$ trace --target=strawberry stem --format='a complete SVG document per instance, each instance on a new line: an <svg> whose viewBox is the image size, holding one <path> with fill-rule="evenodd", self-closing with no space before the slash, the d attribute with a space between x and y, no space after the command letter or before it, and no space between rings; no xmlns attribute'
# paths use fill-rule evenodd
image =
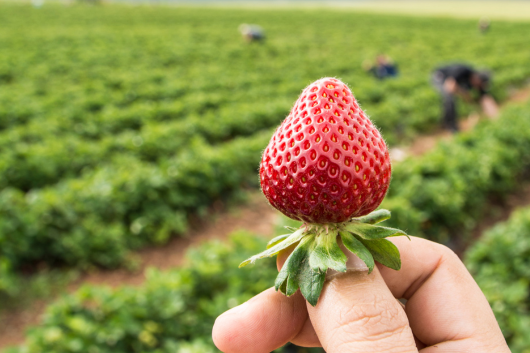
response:
<svg viewBox="0 0 530 353"><path fill-rule="evenodd" d="M242 267L259 259L276 255L281 251L297 243L297 245L284 264L275 281L275 288L290 297L299 289L306 300L312 305L316 305L324 284L327 270L331 269L341 272L346 272L347 257L341 249L338 242L339 236L345 248L360 258L367 265L369 273L373 270L375 264L374 260L392 269L399 270L401 266L399 251L394 244L384 238L403 235L409 237L406 233L398 229L380 226L376 224L390 218L390 212L386 210L377 210L365 216L354 218L344 223L332 224L314 224L306 223L292 233L278 236L270 241L266 250L242 262L239 267Z"/></svg>

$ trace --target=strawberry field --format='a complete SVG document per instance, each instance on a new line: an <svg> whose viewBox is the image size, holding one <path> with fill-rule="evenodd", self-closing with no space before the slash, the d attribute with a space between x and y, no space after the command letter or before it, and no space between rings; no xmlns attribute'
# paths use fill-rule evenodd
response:
<svg viewBox="0 0 530 353"><path fill-rule="evenodd" d="M51 305L41 326L32 330L23 349L7 350L14 353L50 351L73 352L79 349L97 352L215 352L211 339L211 327L215 318L229 308L239 304L268 287L277 273L274 261L270 259L259 266L244 270L236 269L241 260L263 248L265 241L244 231L230 237L230 245L217 242L206 244L188 253L189 268L167 271L149 271L145 285L140 288L127 287L111 290L105 287L87 286ZM433 173L433 179L425 182L427 190L411 202L404 202L399 195L391 194L385 206L393 209L406 226L417 225L410 233L438 239L434 234L465 236L470 227L470 220L480 221L486 213L479 205L487 206L485 199L500 192L513 191L523 168L529 169L530 160L516 152L491 156L491 165L483 161L484 180L467 194L462 192L458 199L443 205L429 191L431 183L455 187L467 182L477 182L471 177L475 173L454 172L452 178L442 176L460 165L454 163L454 153L460 153L463 164L470 158L481 158L475 149L486 146L498 151L525 151L530 142L530 103L506 111L497 122L486 122L476 130L461 137L451 147L455 152L450 152L447 145L441 145L408 168L403 169L404 163L395 171L396 181L405 190L412 188L402 178L417 182L416 178L426 178L426 169ZM490 230L468 250L465 261L489 300L512 351L524 353L528 342L529 281L528 266L530 223L529 207L517 211L505 222ZM452 223L435 215L445 208L463 214ZM426 199L431 201L429 206L420 206ZM507 165L503 172L494 165ZM524 165L513 163L516 159L525 161ZM517 145L525 140L526 147ZM474 211L465 211L467 205ZM404 218L408 214L412 214L411 219ZM518 167L510 167L511 162Z"/></svg>
<svg viewBox="0 0 530 353"><path fill-rule="evenodd" d="M439 128L439 97L430 84L430 72L440 64L463 61L493 71L492 94L502 103L511 91L526 84L530 76L530 52L525 49L530 23L498 22L485 36L478 33L475 21L300 10L246 10L104 6L47 6L37 9L28 6L4 4L0 6L0 246L0 296L14 297L21 291L20 278L40 268L114 268L127 265L131 251L187 234L191 219L207 220L214 202L238 202L247 191L259 188L257 172L261 154L277 125L284 119L302 88L319 77L336 76L347 82L390 146L398 146ZM262 281L248 284L248 271L236 269L238 262L264 245L258 240L247 240L241 235L236 242L238 258L232 260L223 244L213 251L214 260L195 252L195 270L178 270L169 276L152 272L145 288L110 291L90 287L52 306L44 327L32 332L27 351L154 352L214 352L210 336L212 320L221 312L269 286L275 274L274 266L263 267ZM393 211L392 223L412 234L455 246L469 243L471 231L516 189L530 167L530 105L507 108L497 122L484 121L473 131L439 146L422 157L395 164L390 191L382 206ZM505 292L487 291L492 303L505 295L513 299L513 312L493 303L515 352L524 352L524 322L520 318L528 311L528 276L519 263L507 263L506 273L517 267L521 286ZM490 273L474 264L494 261L484 254L499 241L494 229L470 254L469 264L485 286L493 287ZM362 63L383 52L398 64L399 76L382 82L363 70ZM240 23L258 23L265 28L267 39L262 43L245 43L236 29ZM526 213L521 212L512 226L530 238ZM472 103L459 102L462 115L479 108ZM160 311L159 302L171 302L171 311ZM512 248L504 243L502 256L511 257Z"/></svg>

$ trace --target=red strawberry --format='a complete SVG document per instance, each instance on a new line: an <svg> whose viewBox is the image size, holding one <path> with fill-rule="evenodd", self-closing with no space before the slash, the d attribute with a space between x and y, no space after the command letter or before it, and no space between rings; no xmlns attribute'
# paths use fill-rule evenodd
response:
<svg viewBox="0 0 530 353"><path fill-rule="evenodd" d="M401 265L398 249L386 237L406 234L400 230L381 226L375 224L390 218L390 212L385 210L374 211L381 203L389 187L391 170L388 150L380 134L360 108L348 87L338 79L324 78L308 86L297 101L289 115L275 133L263 155L260 172L262 190L271 204L286 215L305 223L291 234L282 235L270 241L265 251L250 258L242 263L240 268L258 259L275 255L293 244L298 244L284 264L275 282L276 289L287 295L293 295L299 288L309 303L315 306L323 286L328 268L345 272L347 258L337 241L338 236L344 247L362 259L370 272L375 266L374 260L397 270Z"/></svg>
<svg viewBox="0 0 530 353"><path fill-rule="evenodd" d="M332 78L324 78L313 83L304 90L288 116L274 134L263 155L260 170L261 186L264 194L272 205L290 218L312 223L334 223L343 222L353 217L368 214L379 206L387 192L390 181L391 168L388 150L379 132L360 108L348 87L339 80Z"/></svg>

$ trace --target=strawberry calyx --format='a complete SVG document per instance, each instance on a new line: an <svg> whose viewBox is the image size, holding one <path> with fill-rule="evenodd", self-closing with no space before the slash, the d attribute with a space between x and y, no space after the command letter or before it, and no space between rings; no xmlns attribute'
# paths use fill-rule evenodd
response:
<svg viewBox="0 0 530 353"><path fill-rule="evenodd" d="M372 272L376 261L395 270L399 270L401 266L400 254L396 246L384 238L396 236L409 236L404 232L398 229L375 225L390 218L390 214L388 210L381 209L364 216L354 218L342 223L317 224L313 223L305 223L298 229L287 227L293 233L277 236L269 242L266 250L242 262L239 267L245 266L259 259L276 255L281 251L297 243L297 245L284 264L275 281L275 289L288 296L294 295L299 288L306 300L312 305L316 305L324 284L327 270L332 269L339 272L347 272L347 257L339 245L339 239L346 249L359 257L368 266L368 273Z"/></svg>

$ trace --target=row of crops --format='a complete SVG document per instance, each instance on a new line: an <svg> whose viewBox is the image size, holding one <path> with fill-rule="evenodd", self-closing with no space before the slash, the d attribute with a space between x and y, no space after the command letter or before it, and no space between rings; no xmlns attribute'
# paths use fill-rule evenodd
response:
<svg viewBox="0 0 530 353"><path fill-rule="evenodd" d="M115 290L99 287L84 287L74 294L60 300L48 308L45 320L39 327L32 330L24 347L8 350L4 353L62 352L123 353L137 352L208 353L218 352L211 339L212 327L216 317L228 309L244 302L270 286L277 274L275 262L271 259L247 272L237 268L241 259L263 249L267 243L263 238L243 232L232 236L229 243L211 242L187 253L188 260L194 266L165 272L154 270L149 271L146 282L139 288L122 288Z"/></svg>
<svg viewBox="0 0 530 353"><path fill-rule="evenodd" d="M246 233L239 233L231 237L229 246L225 243L210 243L188 253L188 259L194 267L162 272L154 270L148 273L148 279L141 288L121 288L113 290L100 287L85 287L74 294L63 298L49 307L43 323L29 332L26 343L23 347L8 349L6 353L73 352L116 353L141 352L213 353L217 352L211 339L211 328L216 317L231 307L242 303L268 287L276 275L275 263L271 259L250 270L238 271L237 266L240 260L262 249L265 244L265 240ZM528 320L530 289L529 259L530 207L518 211L506 222L498 225L486 233L468 252L466 263L487 297L513 353L524 353L529 345L530 327ZM296 352L321 352L321 350L300 350ZM278 352L289 352L286 347Z"/></svg>
<svg viewBox="0 0 530 353"><path fill-rule="evenodd" d="M495 72L494 94L502 100L510 88L522 84L530 74L529 53L521 50L529 24L520 23L496 23L493 31L484 36L478 34L473 21L395 17L332 12L215 10L186 8L68 7L51 6L35 9L20 5L2 5L0 43L0 150L0 292L16 294L18 273L38 266L111 267L123 265L129 251L152 243L159 244L185 231L191 215L204 215L213 201L233 198L246 188L257 186L256 170L262 150L273 128L283 119L302 87L319 76L337 75L347 82L392 146L438 126L439 115L438 98L429 84L430 72L441 63L464 60ZM445 178L452 170L426 170L434 167L419 161L414 168L426 168L414 182L433 182L429 196L413 199L414 181L398 187L410 166L397 171L391 194L399 210L409 207L406 229L447 241L450 231L464 224L467 230L480 210L480 198L469 205L460 203L460 192L475 193L457 181ZM361 63L383 51L399 64L400 77L381 82L362 70ZM266 42L250 45L241 40L235 28L242 22L259 22L267 31ZM519 169L515 166L494 163L491 178L502 177ZM473 185L486 195L509 182ZM434 195L439 184L454 193L456 197ZM431 228L432 218L449 220L444 229ZM491 151L501 160L509 159L508 152ZM484 175L467 175L471 182ZM462 105L463 112L475 108L471 105ZM450 168L464 168L467 161ZM476 157L461 153L472 161Z"/></svg>
<svg viewBox="0 0 530 353"><path fill-rule="evenodd" d="M269 260L249 270L236 268L240 261L263 248L265 240L243 232L233 236L228 244L211 243L189 252L189 260L192 266L167 272L153 270L149 272L147 281L142 287L110 289L90 285L50 306L41 326L29 331L26 346L7 351L12 353L49 351L60 352L194 352L216 352L211 337L211 328L216 317L229 308L237 305L270 286L276 274L275 261ZM441 144L418 161L407 160L398 165L394 173L393 191L385 203L394 213L392 220L409 229L409 233L437 240L452 239L465 236L477 221L491 213L491 205L488 201L517 190L518 184L530 167L530 160L526 153L530 145L530 104L505 110L498 121L485 121L475 130L456 139L450 144ZM529 256L530 252L530 207L514 213L508 221L490 230L467 251L466 262L490 302L512 351L516 353L524 353L530 336L528 317L530 290ZM416 196L406 195L415 190ZM416 187L421 181L423 188Z"/></svg>

